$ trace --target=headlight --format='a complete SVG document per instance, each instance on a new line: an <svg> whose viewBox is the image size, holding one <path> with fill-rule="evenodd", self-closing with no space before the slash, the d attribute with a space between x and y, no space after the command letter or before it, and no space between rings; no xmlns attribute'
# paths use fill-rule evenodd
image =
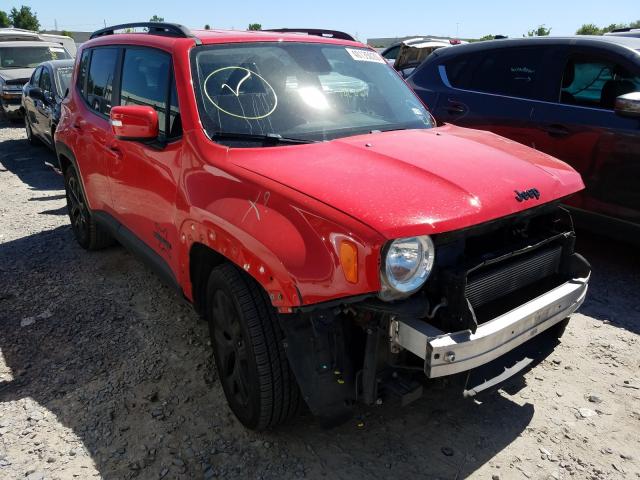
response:
<svg viewBox="0 0 640 480"><path fill-rule="evenodd" d="M381 269L381 278L382 288L379 296L385 301L408 296L422 287L428 278L433 267L435 256L435 249L430 236L419 236L394 240L386 247Z"/></svg>

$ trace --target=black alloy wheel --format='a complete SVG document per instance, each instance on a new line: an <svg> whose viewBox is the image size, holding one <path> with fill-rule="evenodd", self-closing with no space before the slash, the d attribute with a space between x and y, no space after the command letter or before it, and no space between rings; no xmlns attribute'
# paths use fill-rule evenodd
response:
<svg viewBox="0 0 640 480"><path fill-rule="evenodd" d="M265 292L255 280L232 264L225 263L213 269L207 284L207 316L218 375L230 408L245 427L256 430L266 430L285 422L298 413L301 400L299 389L282 345L283 336L275 309L270 303Z"/></svg>

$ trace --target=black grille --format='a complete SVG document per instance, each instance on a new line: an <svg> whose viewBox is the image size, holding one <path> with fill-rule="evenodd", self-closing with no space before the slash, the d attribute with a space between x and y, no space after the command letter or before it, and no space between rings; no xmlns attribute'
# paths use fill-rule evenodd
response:
<svg viewBox="0 0 640 480"><path fill-rule="evenodd" d="M544 278L549 277L558 272L563 247L559 245L538 251L525 257L519 257L482 270L469 276L467 280L465 292L467 298L474 308L504 296Z"/></svg>

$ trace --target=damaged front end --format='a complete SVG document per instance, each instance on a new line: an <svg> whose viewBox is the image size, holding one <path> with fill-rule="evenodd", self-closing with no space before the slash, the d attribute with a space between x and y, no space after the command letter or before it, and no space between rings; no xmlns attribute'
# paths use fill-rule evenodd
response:
<svg viewBox="0 0 640 480"><path fill-rule="evenodd" d="M406 298L389 301L383 294L303 308L281 319L281 324L286 336L285 348L304 397L313 413L329 422L337 422L348 418L356 401L371 405L393 397L405 404L420 397L426 380L466 372L497 361L545 332L563 327L567 318L584 302L591 269L586 260L574 251L575 235L569 214L555 203L463 230L434 235L435 260L428 279L420 289ZM471 396L509 377L531 363L523 359L495 377L463 392Z"/></svg>

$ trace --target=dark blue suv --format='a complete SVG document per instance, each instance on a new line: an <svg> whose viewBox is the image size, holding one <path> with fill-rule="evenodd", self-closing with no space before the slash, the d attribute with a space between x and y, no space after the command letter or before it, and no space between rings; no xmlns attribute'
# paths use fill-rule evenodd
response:
<svg viewBox="0 0 640 480"><path fill-rule="evenodd" d="M629 240L629 232L640 233L640 38L617 36L594 37L580 36L564 38L549 37L487 41L436 50L407 80L440 122L487 130L543 151L570 164L582 174L587 189L567 201L582 224Z"/></svg>

